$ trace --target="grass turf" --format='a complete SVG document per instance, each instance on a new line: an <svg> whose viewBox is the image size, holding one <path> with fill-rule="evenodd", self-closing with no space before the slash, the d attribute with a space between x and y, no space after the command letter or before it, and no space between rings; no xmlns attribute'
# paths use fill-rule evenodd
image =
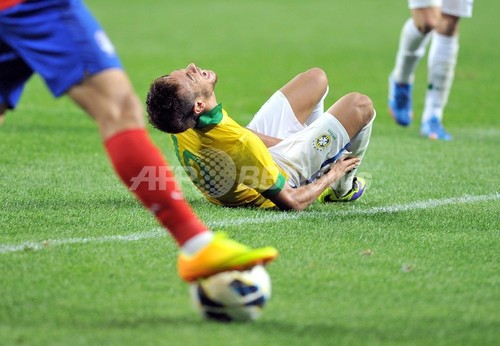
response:
<svg viewBox="0 0 500 346"><path fill-rule="evenodd" d="M418 121L422 109L425 84L425 61L420 65L415 86L416 123L406 130L395 126L386 111L387 76L393 64L400 27L408 15L405 1L286 1L237 2L224 0L179 2L87 1L113 40L139 94L143 97L152 78L192 62L219 72L218 99L244 125L267 97L295 74L315 65L326 69L331 82L328 104L352 89L371 95L378 111L371 146L360 170L371 184L365 197L352 205L314 205L301 214L227 209L212 206L179 174L186 197L205 223L229 233L234 238L253 246L275 245L282 256L268 268L273 280L273 298L257 323L224 325L202 321L190 306L186 285L176 276L176 245L120 184L109 166L94 124L66 99L53 100L37 77L30 81L17 111L10 114L0 132L0 251L0 341L6 345L255 345L407 344L478 345L499 344L499 220L498 183L500 136L498 96L500 91L495 15L500 8L495 2L476 2L474 17L461 23L461 48L455 81L444 123L455 139L449 143L427 141L418 137ZM155 142L161 147L176 172L180 172L167 138L151 129Z"/></svg>

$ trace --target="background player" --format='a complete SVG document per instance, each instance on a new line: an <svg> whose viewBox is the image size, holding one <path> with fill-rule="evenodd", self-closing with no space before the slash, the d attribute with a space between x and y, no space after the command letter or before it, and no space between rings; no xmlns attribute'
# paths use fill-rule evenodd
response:
<svg viewBox="0 0 500 346"><path fill-rule="evenodd" d="M412 17L406 21L401 32L395 66L389 77L389 109L394 119L399 125L408 126L412 122L413 114L413 104L412 100L414 76L418 63L425 54L428 42L432 39L428 57L428 87L425 98L425 105L422 117L420 132L422 136L431 139L448 140L452 138L443 127L442 122L444 109L447 103L453 79L459 48L459 18L472 16L473 0L408 0Z"/></svg>

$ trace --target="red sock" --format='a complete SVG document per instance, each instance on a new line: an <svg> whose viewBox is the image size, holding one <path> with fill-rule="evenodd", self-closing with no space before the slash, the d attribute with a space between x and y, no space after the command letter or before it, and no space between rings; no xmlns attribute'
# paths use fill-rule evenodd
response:
<svg viewBox="0 0 500 346"><path fill-rule="evenodd" d="M166 161L156 146L152 143L146 130L140 128L119 132L105 141L105 147L116 172L124 183L149 210L153 212L162 225L168 229L179 245L181 245L192 237L207 230L206 226L199 220L185 200Z"/></svg>

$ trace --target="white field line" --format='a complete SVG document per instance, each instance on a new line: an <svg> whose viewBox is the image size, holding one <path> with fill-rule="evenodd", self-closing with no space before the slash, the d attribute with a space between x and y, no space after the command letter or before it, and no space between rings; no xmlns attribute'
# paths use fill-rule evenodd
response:
<svg viewBox="0 0 500 346"><path fill-rule="evenodd" d="M310 212L286 213L270 213L264 216L260 217L238 218L211 222L208 224L212 227L218 227L249 224L265 223L275 221L283 221L297 219L324 217L328 217L364 215L385 214L403 212L412 210L436 208L440 206L471 203L475 203L500 199L500 192L488 195L471 196L467 195L462 197L449 198L437 200L433 199L425 201L419 201L407 204L400 204L382 207L374 207L365 209L357 208L346 210L336 210L325 212Z"/></svg>
<svg viewBox="0 0 500 346"><path fill-rule="evenodd" d="M430 209L442 206L461 204L474 203L496 200L500 199L500 193L493 194L474 196L467 195L460 197L449 198L436 200L432 199L424 201L419 201L407 204L399 204L382 207L376 207L365 209L355 208L348 210L337 210L326 212L305 212L289 213L270 212L264 216L258 217L249 217L221 220L223 221L206 221L207 225L212 228L249 224L254 224L292 220L310 218L340 216L370 215L395 213L416 210ZM167 234L162 228L157 228L148 232L142 232L123 235L96 237L73 238L50 240L46 240L42 242L27 242L16 244L0 244L0 254L3 254L22 251L34 251L55 246L73 244L101 243L112 242L128 242L146 239L163 237Z"/></svg>
<svg viewBox="0 0 500 346"><path fill-rule="evenodd" d="M100 237L72 238L52 240L47 240L40 242L26 242L14 245L0 244L0 254L3 254L11 252L26 251L34 251L46 248L60 245L75 244L98 243L114 242L125 241L125 242L134 241L151 238L157 238L165 234L164 230L159 228L148 232L135 233L127 235L106 236Z"/></svg>

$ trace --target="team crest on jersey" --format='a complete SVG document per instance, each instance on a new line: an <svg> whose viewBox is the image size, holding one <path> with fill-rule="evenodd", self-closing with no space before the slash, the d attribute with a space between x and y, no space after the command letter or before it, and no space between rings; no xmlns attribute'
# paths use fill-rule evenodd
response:
<svg viewBox="0 0 500 346"><path fill-rule="evenodd" d="M313 146L316 150L320 150L321 151L328 147L332 140L331 136L330 135L325 133L319 136L313 140Z"/></svg>

